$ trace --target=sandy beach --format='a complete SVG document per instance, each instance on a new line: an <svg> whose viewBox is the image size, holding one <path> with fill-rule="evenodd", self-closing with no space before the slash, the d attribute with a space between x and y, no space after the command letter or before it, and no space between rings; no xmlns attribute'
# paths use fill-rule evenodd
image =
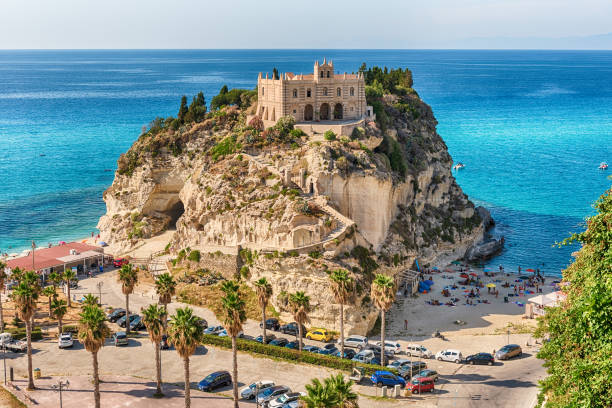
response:
<svg viewBox="0 0 612 408"><path fill-rule="evenodd" d="M523 291L519 291L518 287L525 285L525 280L520 279L517 273L496 273L491 277L485 276L482 268L470 267L464 272L473 278L479 277L485 287L480 288L480 296L471 298L467 296L472 289L477 293L476 286L461 285L460 266L450 264L444 267L439 271L425 276L426 280L431 277L434 283L428 293L419 293L414 296L405 297L403 293L398 293L397 301L389 314L388 325L388 334L398 338L420 340L430 337L437 329L446 336L467 335L486 335L505 334L509 327L512 333L529 333L536 324L535 319L524 319L525 307L528 298L536 296L535 287L528 287ZM539 294L546 294L555 290L553 282L559 278L545 276L545 283L539 287L543 290ZM444 297L441 291L446 288L450 291L450 297ZM452 307L445 304L453 298L458 299ZM494 284L497 286L488 291L486 284ZM430 304L435 300L439 301L441 306ZM533 272L526 272L523 276L533 276ZM498 297L494 295L494 290L499 290ZM514 285L518 286L515 297ZM508 302L504 302L504 297L508 297ZM507 282L509 287L502 287ZM468 298L472 304L467 304Z"/></svg>

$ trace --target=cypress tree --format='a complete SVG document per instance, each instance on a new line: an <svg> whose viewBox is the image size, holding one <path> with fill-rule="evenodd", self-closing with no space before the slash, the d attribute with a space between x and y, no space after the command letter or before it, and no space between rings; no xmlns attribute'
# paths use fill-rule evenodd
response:
<svg viewBox="0 0 612 408"><path fill-rule="evenodd" d="M180 110L179 108L178 116L178 120L182 123L184 123L185 117L188 111L187 103L187 99L185 95L183 95L181 99Z"/></svg>
<svg viewBox="0 0 612 408"><path fill-rule="evenodd" d="M277 80L278 78L279 80L279 73L276 67L274 67L273 70L273 79Z"/></svg>
<svg viewBox="0 0 612 408"><path fill-rule="evenodd" d="M227 85L223 85L223 86L220 91L219 94L226 94L228 93L228 89Z"/></svg>

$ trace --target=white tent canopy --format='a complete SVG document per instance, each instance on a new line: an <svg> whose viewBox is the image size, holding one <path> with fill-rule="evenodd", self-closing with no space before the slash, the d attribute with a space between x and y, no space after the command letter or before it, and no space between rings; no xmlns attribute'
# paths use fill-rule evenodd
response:
<svg viewBox="0 0 612 408"><path fill-rule="evenodd" d="M555 307L558 306L561 301L565 299L565 294L558 292L552 292L545 295L539 295L528 299L528 302L541 306Z"/></svg>

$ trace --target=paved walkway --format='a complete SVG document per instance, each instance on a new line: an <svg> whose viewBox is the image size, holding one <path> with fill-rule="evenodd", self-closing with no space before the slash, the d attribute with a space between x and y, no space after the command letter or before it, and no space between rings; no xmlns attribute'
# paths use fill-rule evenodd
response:
<svg viewBox="0 0 612 408"><path fill-rule="evenodd" d="M101 407L120 407L141 408L155 407L174 408L184 407L184 393L182 387L165 383L164 388L165 398L151 398L156 388L155 382L140 378L124 376L103 376L101 386ZM90 407L94 406L93 385L90 376L73 376L61 378L69 383L68 387L62 390L62 408L77 408ZM59 390L55 387L59 378L42 378L36 381L37 390L26 393L34 402L26 401L28 406L34 406L44 408L59 407L60 401ZM212 394L208 395L192 390L191 399L191 407L220 408L233 407L233 402L230 398L231 391L227 391L227 395ZM24 389L27 385L27 380L17 380L13 383L18 389L9 387L10 391L23 399ZM255 405L242 401L241 408Z"/></svg>

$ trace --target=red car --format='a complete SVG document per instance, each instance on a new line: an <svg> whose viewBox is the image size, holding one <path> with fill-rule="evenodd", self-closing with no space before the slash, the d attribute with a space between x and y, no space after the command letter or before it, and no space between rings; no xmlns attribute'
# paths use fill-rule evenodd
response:
<svg viewBox="0 0 612 408"><path fill-rule="evenodd" d="M113 266L116 268L121 268L123 265L128 264L129 264L129 261L127 259L123 258L118 258L120 259L115 259L113 262Z"/></svg>
<svg viewBox="0 0 612 408"><path fill-rule="evenodd" d="M434 380L429 377L415 377L406 385L406 389L410 389L413 394L418 394L424 392L434 392Z"/></svg>

